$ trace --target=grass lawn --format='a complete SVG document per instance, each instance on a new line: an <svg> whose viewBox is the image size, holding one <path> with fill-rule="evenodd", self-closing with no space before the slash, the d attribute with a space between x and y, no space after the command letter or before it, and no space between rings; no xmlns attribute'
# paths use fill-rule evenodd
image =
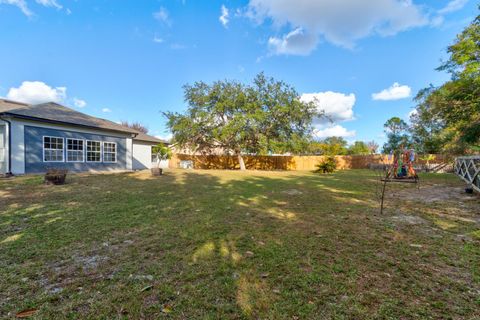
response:
<svg viewBox="0 0 480 320"><path fill-rule="evenodd" d="M152 179L148 172L95 175L72 175L65 186L45 186L40 176L30 176L0 181L0 318L12 318L23 310L34 309L34 318L48 319L99 318L260 319L413 319L480 319L480 197L462 193L463 183L454 175L423 175L419 190L412 185L390 184L386 213L379 216L374 173L366 170L343 171L328 176L304 172L173 171Z"/></svg>

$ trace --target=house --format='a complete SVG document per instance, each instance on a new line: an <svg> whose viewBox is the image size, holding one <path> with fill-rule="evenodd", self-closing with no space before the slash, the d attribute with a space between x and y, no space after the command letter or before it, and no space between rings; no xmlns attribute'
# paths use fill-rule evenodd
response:
<svg viewBox="0 0 480 320"><path fill-rule="evenodd" d="M41 173L50 168L63 168L73 172L88 171L107 171L147 169L151 167L152 160L151 147L157 144L166 142L135 130L104 119L96 118L52 102L33 105L8 100L0 99L0 175L8 173L19 174Z"/></svg>

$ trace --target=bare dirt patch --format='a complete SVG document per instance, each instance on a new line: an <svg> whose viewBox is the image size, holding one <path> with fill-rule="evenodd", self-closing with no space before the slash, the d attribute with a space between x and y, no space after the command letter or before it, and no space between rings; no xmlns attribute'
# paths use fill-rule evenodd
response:
<svg viewBox="0 0 480 320"><path fill-rule="evenodd" d="M428 223L427 220L424 219L420 217L412 215L407 215L400 213L392 217L392 220L410 225L423 225Z"/></svg>
<svg viewBox="0 0 480 320"><path fill-rule="evenodd" d="M288 190L283 191L283 193L289 195L293 196L297 195L301 195L304 193L296 189L290 189Z"/></svg>
<svg viewBox="0 0 480 320"><path fill-rule="evenodd" d="M108 257L96 255L92 256L80 256L74 257L76 263L80 265L83 269L87 271L89 270L96 269L101 262L108 260Z"/></svg>
<svg viewBox="0 0 480 320"><path fill-rule="evenodd" d="M404 198L402 199L413 201L418 201L428 203L448 201L455 201L459 202L472 201L480 201L480 197L476 194L470 195L465 193L465 189L461 187L442 184L432 184L424 185L420 184L419 188L411 188L402 190L395 193L395 197Z"/></svg>
<svg viewBox="0 0 480 320"><path fill-rule="evenodd" d="M420 184L418 188L413 186L409 187L401 186L396 189L391 189L388 195L388 202L390 206L395 202L395 207L400 214L392 219L411 224L419 224L419 220L411 214L426 214L438 226L442 229L455 229L456 225L461 224L469 224L476 225L480 224L480 198L479 194L467 194L463 186L449 184L433 183L427 184Z"/></svg>

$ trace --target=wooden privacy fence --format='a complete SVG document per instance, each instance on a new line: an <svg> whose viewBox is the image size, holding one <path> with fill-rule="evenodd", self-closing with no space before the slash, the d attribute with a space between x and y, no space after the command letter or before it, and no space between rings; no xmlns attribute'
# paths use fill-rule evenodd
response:
<svg viewBox="0 0 480 320"><path fill-rule="evenodd" d="M459 157L455 159L455 173L470 185L477 191L480 192L480 156L469 156L465 157Z"/></svg>
<svg viewBox="0 0 480 320"><path fill-rule="evenodd" d="M315 170L318 163L325 159L325 156L244 156L246 168L252 170ZM174 154L170 162L170 168L180 168L181 161L192 161L194 169L239 169L238 159L236 156L222 155L198 155ZM388 155L357 155L355 156L336 156L337 164L337 169L363 169L368 168L372 164L384 164L389 163ZM443 155L434 155L435 159L430 161L431 163L440 164L450 163L451 159ZM415 164L422 165L426 164L427 161L417 160Z"/></svg>

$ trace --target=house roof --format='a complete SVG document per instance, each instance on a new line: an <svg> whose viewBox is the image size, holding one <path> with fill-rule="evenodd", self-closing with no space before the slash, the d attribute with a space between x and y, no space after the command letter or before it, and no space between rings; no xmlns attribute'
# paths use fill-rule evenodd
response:
<svg viewBox="0 0 480 320"><path fill-rule="evenodd" d="M0 98L0 114L10 115L14 117L24 118L33 120L50 122L74 125L120 132L134 134L133 140L147 142L154 144L163 143L168 145L168 142L154 137L131 128L113 122L108 120L94 117L77 111L53 102L32 105Z"/></svg>
<svg viewBox="0 0 480 320"><path fill-rule="evenodd" d="M94 117L74 110L53 102L32 105L8 100L0 99L0 114L4 114L16 117L34 120L88 127L134 134L138 134L138 131L118 124L108 120Z"/></svg>
<svg viewBox="0 0 480 320"><path fill-rule="evenodd" d="M153 144L160 144L158 143L168 144L168 142L149 135L141 132L139 132L137 136L133 139L137 141L150 142Z"/></svg>

